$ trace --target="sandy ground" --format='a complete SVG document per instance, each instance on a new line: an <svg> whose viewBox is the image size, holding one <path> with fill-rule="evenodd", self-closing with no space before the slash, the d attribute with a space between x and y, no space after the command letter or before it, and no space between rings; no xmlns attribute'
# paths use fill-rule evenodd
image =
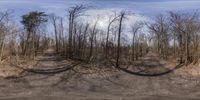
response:
<svg viewBox="0 0 200 100"><path fill-rule="evenodd" d="M89 73L89 74L71 70L57 74L46 74L24 73L24 76L19 78L14 78L0 79L0 99L3 100L200 100L200 78L196 77L188 77L186 78L178 75L174 72L162 76L154 77L144 77L132 75L121 71L115 71L109 72L104 70L97 73L91 73L94 71L85 71ZM62 66L68 63L67 61L54 59L54 57L50 55L47 56L49 57L45 57L39 61L39 64L37 64L36 68L50 68L55 67ZM161 64L163 68L166 61L161 61L156 58L155 59L149 55L148 57L144 58L142 64L148 66L154 66L159 63L158 69ZM80 65L75 69L79 69ZM153 62L150 65L149 62Z"/></svg>

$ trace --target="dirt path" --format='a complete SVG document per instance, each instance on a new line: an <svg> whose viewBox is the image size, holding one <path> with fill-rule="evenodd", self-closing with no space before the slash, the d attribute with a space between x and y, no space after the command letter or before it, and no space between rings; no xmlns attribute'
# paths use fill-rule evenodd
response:
<svg viewBox="0 0 200 100"><path fill-rule="evenodd" d="M127 72L134 75L147 76L160 76L171 73L172 72L176 70L177 69L181 68L182 66L181 64L167 61L163 59L160 59L159 55L157 55L151 52L148 53L148 54L138 60L133 62L133 64L128 65L125 70L125 72Z"/></svg>
<svg viewBox="0 0 200 100"><path fill-rule="evenodd" d="M86 74L78 73L72 70L57 74L48 74L46 75L30 73L26 74L24 77L13 79L0 79L0 99L3 100L200 100L200 78L183 78L173 73L158 77L144 77L131 75L121 71L119 71L112 73L103 72L99 74ZM53 55L47 53L47 55L41 58L38 65L34 68L54 68L59 66L63 66L70 63L64 60L55 58ZM142 64L152 68L154 64L159 66L158 62L162 64L167 63L165 62L153 57L154 56L150 55L144 59ZM138 65L142 65L139 63L138 61ZM151 64L148 63L151 62Z"/></svg>

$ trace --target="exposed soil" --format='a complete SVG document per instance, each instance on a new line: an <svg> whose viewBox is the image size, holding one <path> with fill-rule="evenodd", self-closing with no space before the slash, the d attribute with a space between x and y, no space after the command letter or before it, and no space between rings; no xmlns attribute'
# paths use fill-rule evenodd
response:
<svg viewBox="0 0 200 100"><path fill-rule="evenodd" d="M132 75L119 70L101 69L95 68L89 69L83 66L85 65L83 64L77 66L72 70L71 70L56 74L41 74L29 73L25 72L22 77L15 78L13 77L4 79L3 77L0 81L0 99L9 100L200 100L200 78L196 77L183 77L176 73L176 71L160 76L154 77L145 77ZM149 54L145 57L141 59L143 60L137 62L135 66L129 66L128 69L136 71L140 70L134 67L140 66L141 70L146 68L149 70L144 70L149 72L164 71L173 68L175 64L168 64L170 63L160 59L153 54ZM46 69L60 67L73 63L72 61L55 58L56 57L48 53L47 55L42 57L38 60L38 64L33 67L35 68Z"/></svg>

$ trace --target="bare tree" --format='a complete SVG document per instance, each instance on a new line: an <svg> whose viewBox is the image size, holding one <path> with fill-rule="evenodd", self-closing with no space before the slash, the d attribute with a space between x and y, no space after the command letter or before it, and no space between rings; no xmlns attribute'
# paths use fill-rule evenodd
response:
<svg viewBox="0 0 200 100"><path fill-rule="evenodd" d="M87 23L84 28L83 35L83 39L81 44L82 56L83 58L85 55L86 47L87 37L89 28L89 24Z"/></svg>
<svg viewBox="0 0 200 100"><path fill-rule="evenodd" d="M199 35L199 17L197 13L178 13L170 12L170 20L172 24L172 29L174 33L176 33L177 40L179 44L179 51L180 59L180 63L184 63L183 62L187 65L192 62L195 61L193 60L198 58L199 57L195 58L193 57L197 55L195 55L198 47L198 44L200 43L196 42L200 40L198 39ZM197 49L192 49L195 51L190 51L193 50L189 48L195 48ZM193 46L191 45L194 44Z"/></svg>
<svg viewBox="0 0 200 100"><path fill-rule="evenodd" d="M119 17L119 23L118 36L117 48L117 52L116 63L116 67L119 67L119 63L120 53L120 42L121 38L122 26L123 21L125 17L126 13L125 11L121 11Z"/></svg>
<svg viewBox="0 0 200 100"><path fill-rule="evenodd" d="M74 30L75 26L74 28L75 24L75 20L79 17L82 16L84 11L87 7L86 7L83 5L77 5L73 7L72 7L68 10L69 18L69 28L68 29L69 33L68 31L69 36L68 39L69 37L68 42L69 43L68 46L69 44L68 49L68 55L69 53L68 57L70 58L73 58L73 53L72 48L73 46L72 45L73 41L72 43L73 39Z"/></svg>
<svg viewBox="0 0 200 100"><path fill-rule="evenodd" d="M89 58L91 59L93 55L93 49L94 43L94 39L97 33L97 28L98 18L95 22L93 27L91 31L90 40L90 47Z"/></svg>
<svg viewBox="0 0 200 100"><path fill-rule="evenodd" d="M9 20L9 14L6 10L5 12L0 12L0 60L1 62L3 58L3 54L5 45L5 40L7 34L8 36L8 29L9 31L8 26L7 24Z"/></svg>
<svg viewBox="0 0 200 100"><path fill-rule="evenodd" d="M115 12L114 16L115 17L111 16L110 15L109 22L107 29L106 40L105 55L107 59L108 55L108 50L109 52L108 47L109 49L108 45L110 32L111 25L116 21L117 21L118 17L118 15L117 17Z"/></svg>
<svg viewBox="0 0 200 100"><path fill-rule="evenodd" d="M162 55L163 58L166 58L167 54L167 50L169 46L169 34L168 36L169 32L169 25L168 25L166 20L163 15L160 15L156 17L156 21L153 25L152 23L150 27L149 25L149 28L151 32L155 37L155 39L157 43L157 52L161 55Z"/></svg>
<svg viewBox="0 0 200 100"><path fill-rule="evenodd" d="M23 24L25 29L26 29L27 34L27 38L26 38L24 46L22 50L23 51L23 55L27 55L29 56L33 54L35 57L36 52L35 54L36 47L35 49L36 46L35 45L37 34L36 35L37 30L42 23L47 22L47 20L46 16L47 16L44 12L32 11L34 12L30 12L27 14L22 16L22 20L21 23Z"/></svg>
<svg viewBox="0 0 200 100"><path fill-rule="evenodd" d="M143 23L139 22L136 22L132 27L132 36L133 34L132 41L132 59L134 62L135 58L135 57L137 53L135 51L135 43L136 45L135 40L136 36L139 30L143 27ZM137 58L137 57L136 56L136 58Z"/></svg>
<svg viewBox="0 0 200 100"><path fill-rule="evenodd" d="M49 15L49 17L53 25L54 29L55 38L56 46L56 53L60 52L59 51L59 41L58 37L59 39L58 28L58 17L53 14Z"/></svg>

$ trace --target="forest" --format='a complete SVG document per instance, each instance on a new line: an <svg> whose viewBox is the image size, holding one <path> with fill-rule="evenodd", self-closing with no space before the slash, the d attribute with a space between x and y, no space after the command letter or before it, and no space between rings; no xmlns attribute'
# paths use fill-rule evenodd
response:
<svg viewBox="0 0 200 100"><path fill-rule="evenodd" d="M1 76L7 79L16 80L27 77L32 78L28 74L40 75L35 77L39 78L48 75L61 75L63 72L61 79L67 81L68 78L76 75L63 74L73 72L82 75L96 74L100 77L118 74L120 78L120 72L126 73L121 75L127 77L127 81L132 80L129 85L134 81L131 77L143 76L140 78L134 80L140 80L137 82L148 82L153 77L158 77L162 80L173 77L173 73L180 75L200 75L200 69L198 69L200 62L200 16L198 11L175 11L163 12L156 16L150 21L136 21L129 20L129 16L135 16L134 12L128 10L114 11L110 13L105 23L102 23L100 19L101 15L97 16L91 21L85 20L89 16L85 13L93 7L81 4L72 6L63 12L67 16L59 16L55 14L51 14L41 11L32 11L22 15L20 20L17 20L19 24L14 20L12 12L8 10L0 12L0 70ZM101 87L105 79L97 78L99 82L94 81L90 84L100 84ZM51 82L59 77L53 76L53 78L47 81ZM169 83L172 81L167 81L165 86L176 83ZM124 84L121 79L115 83ZM149 83L137 83L141 86L148 84ZM125 21L129 21L132 25L126 25ZM98 86L94 89L95 85L92 89L102 90ZM74 79L85 79L83 78L78 78L83 76L78 76ZM78 89L86 89L83 85ZM193 81L187 81L192 84L193 84ZM108 86L112 88L113 84ZM175 87L173 92L182 89L175 90ZM125 78L123 80L126 84ZM62 83L60 80L58 83Z"/></svg>
<svg viewBox="0 0 200 100"><path fill-rule="evenodd" d="M100 62L103 60L112 60L116 67L119 67L121 63L132 62L147 54L150 51L159 55L163 59L170 60L174 59L179 63L184 65L195 64L199 61L199 41L200 43L199 35L200 27L199 16L198 12L170 12L166 14L161 14L155 17L155 19L152 23L142 22L135 22L131 27L128 34L132 37L126 36L127 34L123 32L123 21L128 20L126 16L134 16L130 12L126 11L115 12L109 17L108 24L106 30L104 30L98 27L99 19L95 20L93 24L88 22L84 23L81 18L86 10L91 8L83 5L77 5L72 7L66 11L68 20L64 22L62 17L57 16L54 14L47 15L45 12L35 11L30 12L26 14L21 17L21 23L23 28L16 26L11 18L11 13L8 11L1 12L0 21L1 24L0 59L1 62L12 60L27 59L32 60L39 55L43 54L46 50L50 48L54 50L56 54L61 56L65 58L90 63ZM45 26L47 22L51 22L47 24L52 24L52 31L53 32L48 32ZM144 28L148 28L148 33L141 32ZM55 35L50 36L51 33Z"/></svg>

